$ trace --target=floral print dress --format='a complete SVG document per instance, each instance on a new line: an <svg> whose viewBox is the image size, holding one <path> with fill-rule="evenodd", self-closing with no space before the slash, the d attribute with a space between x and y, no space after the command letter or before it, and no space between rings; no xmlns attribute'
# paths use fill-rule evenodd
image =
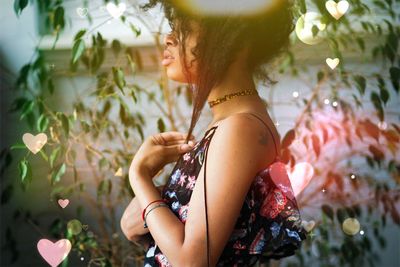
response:
<svg viewBox="0 0 400 267"><path fill-rule="evenodd" d="M271 258L276 259L293 255L301 246L302 241L306 239L306 231L302 228L300 215L289 180L277 184L271 179L269 167L261 171L256 175L244 202L232 233L218 261L217 266L254 266L261 256L265 259ZM184 223L186 222L190 198L204 160L204 152L209 144L214 131L219 126L214 126L207 131L202 139L196 143L193 149L180 157L172 171L167 183L163 190L162 195L175 215ZM168 267L172 266L153 239L145 254L144 267L157 266Z"/></svg>

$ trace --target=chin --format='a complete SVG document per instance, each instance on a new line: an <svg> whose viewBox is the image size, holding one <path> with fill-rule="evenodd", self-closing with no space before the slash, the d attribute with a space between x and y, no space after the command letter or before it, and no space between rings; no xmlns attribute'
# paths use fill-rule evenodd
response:
<svg viewBox="0 0 400 267"><path fill-rule="evenodd" d="M187 83L187 81L183 73L170 65L168 66L166 71L168 78L177 82L183 83Z"/></svg>

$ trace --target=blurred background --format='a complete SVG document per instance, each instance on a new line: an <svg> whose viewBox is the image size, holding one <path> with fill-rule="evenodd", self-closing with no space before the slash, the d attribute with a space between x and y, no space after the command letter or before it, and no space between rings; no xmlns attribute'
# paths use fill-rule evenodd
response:
<svg viewBox="0 0 400 267"><path fill-rule="evenodd" d="M147 1L95 1L74 0L46 1L2 0L0 4L0 44L1 134L0 138L1 208L1 266L48 266L37 251L37 242L43 238L55 241L65 237L72 242L72 250L61 266L141 266L144 252L140 246L127 241L120 230L119 219L133 195L128 183L127 170L135 152L146 137L157 132L174 130L187 131L191 116L191 92L185 85L168 80L161 64L162 37L169 29L160 9L141 12L136 5ZM326 1L295 1L296 30L292 35L291 49L274 65L269 67L277 83L271 87L259 82L258 88L284 142L283 151L292 176L304 182L302 191L297 197L302 218L309 231L309 238L297 254L279 261L267 261L265 266L383 266L400 266L399 164L400 115L399 102L399 1L346 1L350 6L338 19L326 7ZM47 135L46 143L36 154L29 150L21 137L26 133ZM212 118L209 108L205 107L193 133L199 141ZM209 1L189 1L196 9L203 4L204 12L219 9ZM155 180L156 184L164 184L175 164L169 164ZM62 208L57 202L61 199L69 199L68 207ZM249 9L254 5L261 1L248 1Z"/></svg>

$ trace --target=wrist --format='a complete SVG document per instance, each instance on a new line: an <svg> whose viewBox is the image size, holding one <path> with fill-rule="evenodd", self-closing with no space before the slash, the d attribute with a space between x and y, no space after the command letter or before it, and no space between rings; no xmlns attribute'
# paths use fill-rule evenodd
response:
<svg viewBox="0 0 400 267"><path fill-rule="evenodd" d="M129 171L129 180L147 179L150 177L149 173L143 168L139 166L141 165L132 165L132 166Z"/></svg>

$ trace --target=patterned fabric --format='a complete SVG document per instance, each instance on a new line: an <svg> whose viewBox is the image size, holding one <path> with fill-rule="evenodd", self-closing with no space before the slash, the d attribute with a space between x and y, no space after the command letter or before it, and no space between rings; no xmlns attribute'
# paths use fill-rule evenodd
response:
<svg viewBox="0 0 400 267"><path fill-rule="evenodd" d="M296 201L293 195L292 187L281 184L276 185L272 180L269 174L269 168L265 168L256 175L244 202L232 233L219 259L217 266L254 266L262 254L266 258L277 259L293 255L301 246L302 241L306 239L306 232L301 225L301 220ZM204 161L204 152L211 139L208 133L218 127L216 126L207 131L202 139L196 143L193 149L180 157L177 162L162 193L162 197L166 200L174 214L184 223L186 222L189 201L199 173ZM167 267L172 266L153 240L150 244L145 256L144 267L157 266Z"/></svg>

